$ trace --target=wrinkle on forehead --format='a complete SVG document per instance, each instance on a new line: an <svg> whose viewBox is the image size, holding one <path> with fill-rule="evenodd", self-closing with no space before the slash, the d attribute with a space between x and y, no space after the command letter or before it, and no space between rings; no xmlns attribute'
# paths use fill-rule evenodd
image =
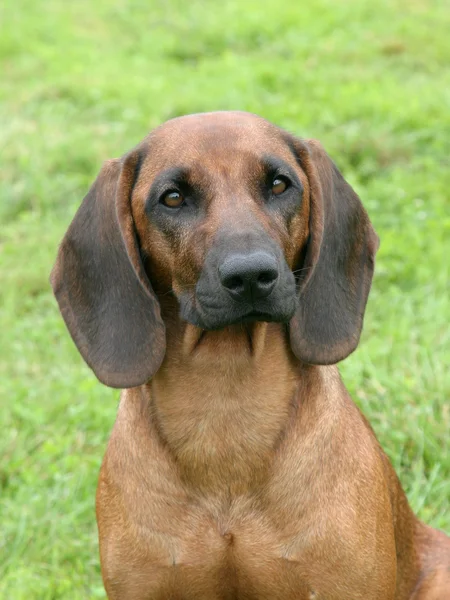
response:
<svg viewBox="0 0 450 600"><path fill-rule="evenodd" d="M168 121L155 129L152 135L176 133L180 131L198 134L204 131L216 132L228 130L235 130L248 131L257 129L261 131L267 130L278 131L277 127L268 121L257 115L239 111L217 111L219 112L201 113L188 115L175 118Z"/></svg>
<svg viewBox="0 0 450 600"><path fill-rule="evenodd" d="M243 112L216 112L184 116L170 120L153 131L145 140L150 149L149 155L150 171L158 171L177 164L194 170L199 167L222 175L241 171L242 167L254 167L265 153L275 153L292 163L292 155L284 140L280 129L259 116Z"/></svg>

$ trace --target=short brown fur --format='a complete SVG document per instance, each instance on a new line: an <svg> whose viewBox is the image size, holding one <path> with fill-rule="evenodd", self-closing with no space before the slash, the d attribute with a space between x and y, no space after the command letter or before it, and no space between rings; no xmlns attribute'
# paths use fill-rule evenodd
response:
<svg viewBox="0 0 450 600"><path fill-rule="evenodd" d="M448 600L450 596L450 541L445 535L422 524L413 514L395 473L369 425L350 398L333 364L357 347L378 240L358 199L317 143L297 140L256 116L240 113L215 113L178 118L163 125L125 158L106 165L63 241L52 281L64 318L83 356L105 384L125 387L100 475L97 504L102 573L110 600L290 600ZM185 292L195 298L195 286L204 265L205 256L223 227L243 235L255 223L281 248L289 269L298 271L299 307L288 328L283 322L236 324L208 332L180 319L178 297ZM192 180L206 191L202 222L168 235L149 219L145 202L153 181L163 170L180 165L189 169ZM269 216L251 183L259 178L260 158L269 152L290 164L303 184L303 202L287 226L279 215ZM345 257L341 275L334 272L333 254Z"/></svg>

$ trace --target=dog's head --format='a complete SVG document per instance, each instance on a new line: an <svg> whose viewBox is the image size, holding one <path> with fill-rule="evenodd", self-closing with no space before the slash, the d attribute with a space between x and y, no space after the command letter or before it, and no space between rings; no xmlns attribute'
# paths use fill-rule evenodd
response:
<svg viewBox="0 0 450 600"><path fill-rule="evenodd" d="M132 387L147 382L160 367L165 351L165 329L157 297L172 292L178 300L181 319L206 330L223 328L236 323L255 321L274 321L287 324L292 350L300 360L314 364L331 364L343 359L358 345L366 302L371 282L378 239L360 201L318 142L296 138L257 116L237 112L191 115L169 121L151 133L142 143L122 158L106 162L63 238L51 280L65 322L80 352L101 381L113 387Z"/></svg>

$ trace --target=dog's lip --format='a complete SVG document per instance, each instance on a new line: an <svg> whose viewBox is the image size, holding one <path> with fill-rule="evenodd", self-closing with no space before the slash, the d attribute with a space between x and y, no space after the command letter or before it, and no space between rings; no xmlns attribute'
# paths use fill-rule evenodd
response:
<svg viewBox="0 0 450 600"><path fill-rule="evenodd" d="M275 316L269 313L256 310L252 310L244 315L235 321L238 323L242 322L244 323L248 322L263 321L269 322L274 320Z"/></svg>
<svg viewBox="0 0 450 600"><path fill-rule="evenodd" d="M219 330L230 326L239 325L243 325L260 322L271 322L288 323L290 319L280 316L275 313L265 312L253 309L233 318L221 320L216 324L212 325L208 323L203 322L201 326L203 330Z"/></svg>
<svg viewBox="0 0 450 600"><path fill-rule="evenodd" d="M286 296L281 306L276 303L261 302L261 306L249 304L236 303L232 305L228 302L222 304L217 297L202 297L202 294L189 293L180 294L180 315L183 320L206 331L220 330L233 325L263 322L289 323L295 312L297 296L292 297L292 302L286 302Z"/></svg>

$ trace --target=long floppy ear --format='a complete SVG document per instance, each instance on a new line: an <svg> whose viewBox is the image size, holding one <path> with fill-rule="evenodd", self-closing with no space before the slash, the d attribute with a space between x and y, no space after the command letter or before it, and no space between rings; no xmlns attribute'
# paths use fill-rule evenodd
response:
<svg viewBox="0 0 450 600"><path fill-rule="evenodd" d="M60 310L71 335L82 356L101 382L111 387L126 388L140 385L148 381L161 365L165 351L165 328L161 319L159 305L141 261L130 206L131 194L139 162L138 152L132 152L123 159L114 159L105 163L75 216L61 244L50 279Z"/></svg>
<svg viewBox="0 0 450 600"><path fill-rule="evenodd" d="M319 143L313 140L295 140L292 144L300 164L308 177L310 190L310 234L302 271L305 275L299 283L299 301L296 313L290 323L290 339L292 350L299 359L312 364L334 364L348 356L357 347L362 329L364 313L373 275L375 255L379 241L360 199L343 177Z"/></svg>

